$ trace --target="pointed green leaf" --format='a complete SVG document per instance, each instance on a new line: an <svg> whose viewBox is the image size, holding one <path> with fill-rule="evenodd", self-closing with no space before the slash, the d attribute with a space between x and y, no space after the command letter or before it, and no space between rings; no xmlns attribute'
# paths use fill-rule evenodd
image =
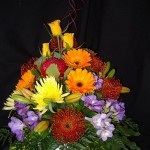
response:
<svg viewBox="0 0 150 150"><path fill-rule="evenodd" d="M70 72L72 69L73 68L67 68L65 72L64 73L64 78L67 77L67 76Z"/></svg>
<svg viewBox="0 0 150 150"><path fill-rule="evenodd" d="M40 71L41 64L42 64L45 59L46 61L46 58L42 56L36 60L34 64L36 65L39 71Z"/></svg>
<svg viewBox="0 0 150 150"><path fill-rule="evenodd" d="M52 64L47 68L46 72L49 77L52 76L54 76L56 80L57 80L60 75L60 73L56 64Z"/></svg>
<svg viewBox="0 0 150 150"><path fill-rule="evenodd" d="M106 75L110 68L110 62L107 62L106 65L106 67L103 73L102 74L103 77L105 77L105 75Z"/></svg>
<svg viewBox="0 0 150 150"><path fill-rule="evenodd" d="M109 78L112 78L115 74L115 69L113 69L108 73L107 77Z"/></svg>
<svg viewBox="0 0 150 150"><path fill-rule="evenodd" d="M61 54L57 52L54 52L53 55L54 57L60 59L61 58Z"/></svg>

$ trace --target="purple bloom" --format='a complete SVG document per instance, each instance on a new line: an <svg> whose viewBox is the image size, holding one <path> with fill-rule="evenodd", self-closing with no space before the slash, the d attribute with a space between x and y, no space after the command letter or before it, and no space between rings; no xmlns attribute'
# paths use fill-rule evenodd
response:
<svg viewBox="0 0 150 150"><path fill-rule="evenodd" d="M123 102L121 102L114 100L108 100L106 103L106 108L109 109L110 112L112 112L112 115L116 121L118 121L122 120L125 115L125 107Z"/></svg>
<svg viewBox="0 0 150 150"><path fill-rule="evenodd" d="M115 129L113 124L110 124L110 125L103 128L99 130L98 129L96 134L100 136L100 138L104 141L106 141L108 137L112 137L113 135L113 133L112 133L114 130Z"/></svg>
<svg viewBox="0 0 150 150"><path fill-rule="evenodd" d="M100 138L104 141L106 141L108 137L112 137L113 136L112 132L113 132L115 128L113 124L111 124L111 119L109 118L110 114L106 114L102 113L103 114L98 114L94 116L91 118L85 117L85 119L91 122L91 123L94 127L94 128L98 129L96 134L100 136Z"/></svg>
<svg viewBox="0 0 150 150"><path fill-rule="evenodd" d="M27 108L26 104L21 103L16 101L13 102L15 102L14 105L16 109L18 114L23 117L24 117L28 108Z"/></svg>
<svg viewBox="0 0 150 150"><path fill-rule="evenodd" d="M30 125L30 129L33 130L34 128L38 123L38 122L41 118L41 117L40 113L36 114L32 111L28 111L27 114L28 117L26 119L25 117L23 121L27 124Z"/></svg>
<svg viewBox="0 0 150 150"><path fill-rule="evenodd" d="M101 111L103 106L104 106L105 102L104 100L97 100L96 96L95 95L91 95L85 96L85 95L81 97L83 98L80 98L84 101L84 105L88 107L90 109L94 111L99 112Z"/></svg>
<svg viewBox="0 0 150 150"><path fill-rule="evenodd" d="M109 114L107 114L101 113L103 114L98 114L94 116L91 118L85 117L85 119L91 122L91 124L95 127L93 128L100 129L104 127L109 125L111 121L111 119L107 117L109 117Z"/></svg>
<svg viewBox="0 0 150 150"><path fill-rule="evenodd" d="M103 79L98 78L98 77L94 72L93 74L96 81L94 85L96 86L96 89L100 89L102 87Z"/></svg>
<svg viewBox="0 0 150 150"><path fill-rule="evenodd" d="M26 104L21 103L17 101L14 101L14 104L15 108L22 108L26 107Z"/></svg>
<svg viewBox="0 0 150 150"><path fill-rule="evenodd" d="M9 128L10 128L12 133L16 134L17 140L19 141L23 141L24 130L23 132L23 130L26 126L21 120L15 117L11 117L11 122L8 123Z"/></svg>

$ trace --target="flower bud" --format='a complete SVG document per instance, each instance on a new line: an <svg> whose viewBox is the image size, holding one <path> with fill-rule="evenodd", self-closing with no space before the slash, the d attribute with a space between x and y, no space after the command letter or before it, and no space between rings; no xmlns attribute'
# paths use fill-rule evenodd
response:
<svg viewBox="0 0 150 150"><path fill-rule="evenodd" d="M74 93L70 95L65 98L65 99L67 103L71 103L76 102L81 98L82 94L78 93Z"/></svg>
<svg viewBox="0 0 150 150"><path fill-rule="evenodd" d="M74 33L65 33L63 36L63 46L65 49L69 48L73 48L74 42Z"/></svg>
<svg viewBox="0 0 150 150"><path fill-rule="evenodd" d="M34 93L29 90L25 88L24 87L21 91L22 94L25 98L30 99L30 98L32 95Z"/></svg>
<svg viewBox="0 0 150 150"><path fill-rule="evenodd" d="M121 90L121 93L129 93L130 91L131 90L127 87L125 87L123 86Z"/></svg>
<svg viewBox="0 0 150 150"><path fill-rule="evenodd" d="M47 57L45 56L50 56L50 54L49 43L43 43L42 46L42 56Z"/></svg>
<svg viewBox="0 0 150 150"><path fill-rule="evenodd" d="M60 26L60 20L56 20L50 23L48 23L49 26L51 30L53 36L57 36L61 35L62 31L61 27Z"/></svg>
<svg viewBox="0 0 150 150"><path fill-rule="evenodd" d="M35 132L41 132L45 131L48 127L49 125L49 121L41 121L34 129Z"/></svg>

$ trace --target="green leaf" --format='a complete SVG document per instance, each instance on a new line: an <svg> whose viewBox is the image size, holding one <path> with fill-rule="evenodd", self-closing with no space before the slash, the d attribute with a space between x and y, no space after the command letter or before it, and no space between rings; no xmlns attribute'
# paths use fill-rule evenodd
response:
<svg viewBox="0 0 150 150"><path fill-rule="evenodd" d="M11 142L11 136L9 135L11 135L9 130L4 128L1 128L0 131L0 145L3 146L5 144L6 140L10 140Z"/></svg>
<svg viewBox="0 0 150 150"><path fill-rule="evenodd" d="M31 73L37 77L41 76L40 75L39 71L35 69L31 69Z"/></svg>
<svg viewBox="0 0 150 150"><path fill-rule="evenodd" d="M115 69L113 69L108 73L107 77L109 78L112 78L115 74Z"/></svg>
<svg viewBox="0 0 150 150"><path fill-rule="evenodd" d="M47 68L46 72L49 77L52 76L54 76L56 80L57 80L60 75L60 73L56 64L52 64Z"/></svg>
<svg viewBox="0 0 150 150"><path fill-rule="evenodd" d="M65 72L64 73L64 78L67 77L67 76L70 72L72 69L73 68L67 68Z"/></svg>
<svg viewBox="0 0 150 150"><path fill-rule="evenodd" d="M61 54L57 52L54 52L53 55L54 57L60 59L61 58Z"/></svg>
<svg viewBox="0 0 150 150"><path fill-rule="evenodd" d="M53 113L55 113L52 106L52 103L49 103L49 110Z"/></svg>
<svg viewBox="0 0 150 150"><path fill-rule="evenodd" d="M36 60L34 64L36 65L39 71L40 71L41 64L42 64L45 59L46 61L46 58L42 56Z"/></svg>
<svg viewBox="0 0 150 150"><path fill-rule="evenodd" d="M106 67L103 73L102 72L102 77L106 77L105 76L109 70L110 68L110 62L107 62L106 65Z"/></svg>

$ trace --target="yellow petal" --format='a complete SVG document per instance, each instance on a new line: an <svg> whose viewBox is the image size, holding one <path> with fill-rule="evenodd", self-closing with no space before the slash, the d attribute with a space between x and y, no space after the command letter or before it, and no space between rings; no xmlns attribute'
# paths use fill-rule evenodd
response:
<svg viewBox="0 0 150 150"><path fill-rule="evenodd" d="M74 40L74 33L65 33L63 36L63 47L65 48L69 48L67 47L72 48L73 48Z"/></svg>
<svg viewBox="0 0 150 150"><path fill-rule="evenodd" d="M61 27L60 26L60 20L56 20L50 23L48 23L49 26L51 30L53 36L57 36L61 35L62 31Z"/></svg>
<svg viewBox="0 0 150 150"><path fill-rule="evenodd" d="M42 46L42 56L47 57L45 56L50 56L50 54L49 43L43 43Z"/></svg>

